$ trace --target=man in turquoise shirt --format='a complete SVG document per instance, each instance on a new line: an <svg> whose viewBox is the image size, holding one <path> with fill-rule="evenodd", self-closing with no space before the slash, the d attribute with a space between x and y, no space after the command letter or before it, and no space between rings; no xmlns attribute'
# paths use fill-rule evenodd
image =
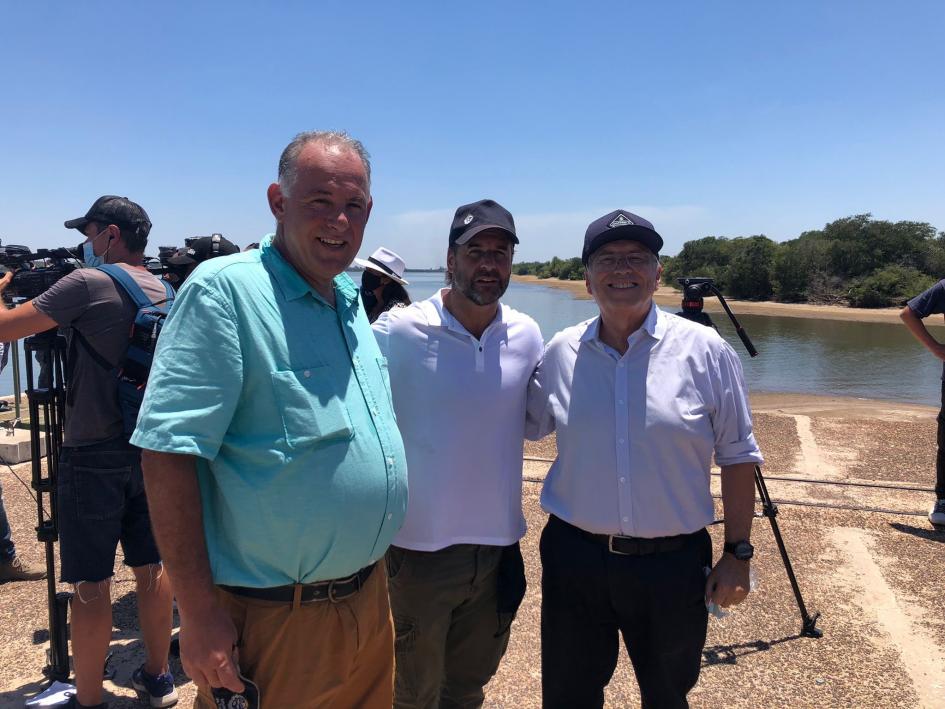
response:
<svg viewBox="0 0 945 709"><path fill-rule="evenodd" d="M269 187L268 198L278 229L255 250L202 263L181 290L161 336L133 443L144 449L143 463L153 526L179 601L183 666L199 687L197 706L212 707L211 687L243 691L238 672L256 682L267 706L347 706L390 707L392 699L393 640L383 564L377 565L404 518L406 503L405 457L391 404L387 371L352 282L343 272L359 250L371 206L368 157L362 145L343 133L302 133L282 152L278 182Z"/></svg>

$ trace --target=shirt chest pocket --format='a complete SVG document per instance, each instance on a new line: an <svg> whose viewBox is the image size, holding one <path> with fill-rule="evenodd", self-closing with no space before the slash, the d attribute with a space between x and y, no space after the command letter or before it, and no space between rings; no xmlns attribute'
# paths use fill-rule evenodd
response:
<svg viewBox="0 0 945 709"><path fill-rule="evenodd" d="M288 371L278 371L271 373L276 402L279 406L287 444L291 448L296 449L322 442L350 440L353 436L352 424L338 384L334 381L329 367L324 365Z"/></svg>

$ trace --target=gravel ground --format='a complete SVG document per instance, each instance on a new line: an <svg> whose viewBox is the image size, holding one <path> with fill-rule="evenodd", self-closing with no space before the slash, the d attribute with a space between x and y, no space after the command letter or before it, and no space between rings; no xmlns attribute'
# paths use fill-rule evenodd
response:
<svg viewBox="0 0 945 709"><path fill-rule="evenodd" d="M753 536L759 588L724 620L711 620L700 682L690 695L692 707L945 707L945 625L940 598L945 576L941 562L945 533L931 528L924 516L932 495L904 491L856 489L768 480L773 498L787 501L890 507L917 514L892 515L781 503L777 519L809 610L822 612L823 639L800 637L800 616L767 519L756 520ZM843 479L871 480L929 487L933 476L935 410L876 402L870 406L833 399L777 397L755 402L756 434L767 458L766 475L822 478L826 471ZM546 518L538 503L540 484L526 481L524 502L529 529L523 543L530 588L515 624L507 656L487 690L487 707L540 707L539 609L540 569L537 545ZM47 628L45 581L0 585L0 707L16 707L41 687ZM106 683L112 708L139 706L127 685L142 655L134 613L135 597L131 572L120 567L113 592L115 616L113 639L115 681ZM34 540L35 504L9 469L0 469L0 478L19 553L30 562L43 563L43 548ZM607 707L639 706L639 695L625 651L607 691ZM526 456L552 458L556 450L553 437L526 445ZM175 664L183 706L190 706L194 690ZM540 480L548 465L531 461L525 478ZM805 424L813 435L801 454L799 431ZM28 482L29 465L21 465L14 471ZM722 529L716 526L711 530L718 546ZM827 465L811 467L809 456Z"/></svg>

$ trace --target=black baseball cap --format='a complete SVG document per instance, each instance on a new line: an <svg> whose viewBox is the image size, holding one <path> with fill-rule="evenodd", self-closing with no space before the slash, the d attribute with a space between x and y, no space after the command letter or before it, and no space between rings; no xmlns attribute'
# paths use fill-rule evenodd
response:
<svg viewBox="0 0 945 709"><path fill-rule="evenodd" d="M586 266L592 253L605 244L619 240L628 240L637 241L658 256L663 244L663 240L649 221L630 212L623 210L616 210L590 223L586 231L582 256L582 262Z"/></svg>
<svg viewBox="0 0 945 709"><path fill-rule="evenodd" d="M466 243L477 234L488 229L498 229L505 232L515 244L519 243L515 230L513 217L509 212L495 201L486 199L462 206L456 210L449 235L449 245L461 245Z"/></svg>
<svg viewBox="0 0 945 709"><path fill-rule="evenodd" d="M220 234L214 234L210 236L198 237L185 248L181 249L173 256L168 259L168 263L172 265L188 265L200 263L214 257L234 254L240 252L239 248Z"/></svg>
<svg viewBox="0 0 945 709"><path fill-rule="evenodd" d="M114 224L118 226L133 229L146 237L150 231L152 224L146 212L141 206L125 197L110 195L105 195L96 200L85 216L63 222L66 228L82 230L91 222L106 224Z"/></svg>

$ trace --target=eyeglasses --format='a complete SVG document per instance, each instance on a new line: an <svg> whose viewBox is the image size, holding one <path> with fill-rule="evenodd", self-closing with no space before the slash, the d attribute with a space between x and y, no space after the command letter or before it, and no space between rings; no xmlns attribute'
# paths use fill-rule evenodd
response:
<svg viewBox="0 0 945 709"><path fill-rule="evenodd" d="M607 271L615 270L621 265L625 264L630 267L637 269L653 263L655 258L651 255L640 253L633 253L624 256L620 256L611 254L605 254L591 260L590 265L594 268Z"/></svg>

